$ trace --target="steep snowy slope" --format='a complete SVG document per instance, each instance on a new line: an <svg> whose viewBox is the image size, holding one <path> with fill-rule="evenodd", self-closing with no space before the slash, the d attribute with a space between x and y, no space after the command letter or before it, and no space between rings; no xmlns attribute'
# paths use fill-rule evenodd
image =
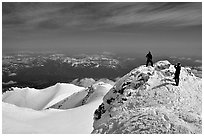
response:
<svg viewBox="0 0 204 136"><path fill-rule="evenodd" d="M99 98L97 97L101 97L105 95L106 91L101 91L104 90L104 86L102 85L106 85L109 89L110 87L111 89L112 85L106 84L102 82L99 82L78 92L74 93L68 97L49 107L50 106L46 106L46 108L63 109L68 109L78 107L86 104L90 101L96 100Z"/></svg>
<svg viewBox="0 0 204 136"><path fill-rule="evenodd" d="M76 86L72 84L58 83L56 85L43 89L39 90L32 88L14 88L14 91L9 91L3 94L2 101L8 103L16 105L16 106L30 108L36 110L40 110L45 109L62 100L73 94L83 90L86 88Z"/></svg>
<svg viewBox="0 0 204 136"><path fill-rule="evenodd" d="M102 99L112 86L108 84L102 83L97 84L93 85L94 91L90 96L91 97L86 97L88 93L86 93L85 97L81 97L80 93L84 94L84 88L80 88L83 90L74 93L79 95L69 95L70 100L78 100L82 102L84 99L84 104L77 107L64 110L56 109L52 109L43 110L39 111L27 108L17 106L3 102L2 113L2 121L3 121L2 125L3 133L46 133L53 134L55 133L60 134L67 133L65 134L78 133L83 133L81 134L90 133L93 129L93 115L96 108L102 103ZM53 100L52 104L48 104L48 108L53 106L62 100L61 97L56 97L56 99L52 99ZM70 101L66 101L62 106L64 109L67 105L73 107L74 102ZM67 86L65 84L58 84L59 88ZM64 90L69 91L74 88L69 88L69 86ZM11 96L15 99L16 92ZM68 100L67 97L63 100ZM72 102L70 103L67 102Z"/></svg>
<svg viewBox="0 0 204 136"><path fill-rule="evenodd" d="M180 82L179 86L175 86L175 83L173 79L173 75L175 71L174 66L167 61L160 61L156 63L155 62L154 67L149 67L141 66L133 70L120 79L103 98L103 102L94 113L94 129L91 133L133 133L137 134L148 133L152 134L153 133L202 133L202 87L202 83L201 78L196 77L192 74L191 69L182 67L180 77Z"/></svg>

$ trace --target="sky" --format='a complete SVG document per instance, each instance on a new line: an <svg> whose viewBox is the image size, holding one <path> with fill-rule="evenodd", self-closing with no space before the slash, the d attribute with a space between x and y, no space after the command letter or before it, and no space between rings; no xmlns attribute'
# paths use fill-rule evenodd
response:
<svg viewBox="0 0 204 136"><path fill-rule="evenodd" d="M74 54L77 53L92 53L106 51L116 53L132 54L147 53L150 49L154 55L185 56L202 56L202 3L200 2L187 3L181 2L172 3L160 2L107 2L109 3L101 2L94 3L92 2L69 2L61 3L55 2L45 3L41 2L37 3L29 2L25 3L21 2L2 2L2 49L3 53L10 51L22 51L26 50L39 51L61 51Z"/></svg>

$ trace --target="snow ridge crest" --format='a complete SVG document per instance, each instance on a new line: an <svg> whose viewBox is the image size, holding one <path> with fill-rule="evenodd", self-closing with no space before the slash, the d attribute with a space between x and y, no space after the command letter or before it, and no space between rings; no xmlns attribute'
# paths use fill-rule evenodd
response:
<svg viewBox="0 0 204 136"><path fill-rule="evenodd" d="M202 83L201 78L196 77L189 68L181 67L180 82L179 86L175 86L175 83L173 78L175 70L173 66L169 61L165 60L163 61L159 61L152 66L147 67L143 65L139 67L134 69L124 76L118 81L116 83L104 97L103 102L94 113L94 123L93 125L94 129L91 133L133 133L137 134L148 133L152 134L153 133L167 133L171 134L176 133L201 133L202 128L201 124L202 120L201 107L202 101L201 94L201 90Z"/></svg>

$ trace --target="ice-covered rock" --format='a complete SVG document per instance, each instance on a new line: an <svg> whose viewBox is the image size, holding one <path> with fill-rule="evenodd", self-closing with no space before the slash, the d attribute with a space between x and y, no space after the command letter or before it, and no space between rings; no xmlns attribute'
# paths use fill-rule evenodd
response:
<svg viewBox="0 0 204 136"><path fill-rule="evenodd" d="M118 81L116 83L104 97L103 102L94 113L94 123L93 125L94 129L91 133L131 133L140 134L144 133L148 134L157 133L171 133L169 134L178 133L202 133L202 79L195 76L191 71L192 70L182 67L181 69L179 86L175 86L175 83L173 78L175 70L173 65L172 65L167 61L160 61L155 63L153 68L152 66L146 67L143 65L139 67L134 69L124 76Z"/></svg>

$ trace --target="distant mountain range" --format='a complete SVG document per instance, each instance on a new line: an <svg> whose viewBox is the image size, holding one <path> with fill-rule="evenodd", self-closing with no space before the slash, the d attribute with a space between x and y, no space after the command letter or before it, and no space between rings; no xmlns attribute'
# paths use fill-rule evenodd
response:
<svg viewBox="0 0 204 136"><path fill-rule="evenodd" d="M12 86L21 87L45 88L55 84L59 82L63 82L67 83L71 82L76 79L80 80L84 78L93 78L94 80L98 80L102 78L106 78L112 80L122 76L135 67L145 63L145 58L141 56L132 57L134 56L117 55L112 53L107 52L95 54L81 54L73 56L69 56L65 54L57 53L42 53L24 52L22 53L15 53L3 56L2 61L2 76L3 80L2 84L3 88L3 92L7 90ZM202 73L201 61L197 59L186 58L168 57L154 57L153 61L156 61L163 58L167 59L172 63L181 62L183 66L188 66L191 68L195 75L201 77Z"/></svg>
<svg viewBox="0 0 204 136"><path fill-rule="evenodd" d="M46 54L24 53L22 54L15 54L11 55L3 56L2 64L3 68L2 67L3 83L3 92L7 89L12 86L22 87L26 87L26 86L30 87L41 88L47 87L54 84L58 82L70 82L76 78L80 78L91 77L97 79L101 78L105 78L105 77L114 79L116 75L118 75L122 68L120 60L113 56L109 54L80 55L74 56L67 56L64 54ZM101 76L102 74L103 72L103 76Z"/></svg>

